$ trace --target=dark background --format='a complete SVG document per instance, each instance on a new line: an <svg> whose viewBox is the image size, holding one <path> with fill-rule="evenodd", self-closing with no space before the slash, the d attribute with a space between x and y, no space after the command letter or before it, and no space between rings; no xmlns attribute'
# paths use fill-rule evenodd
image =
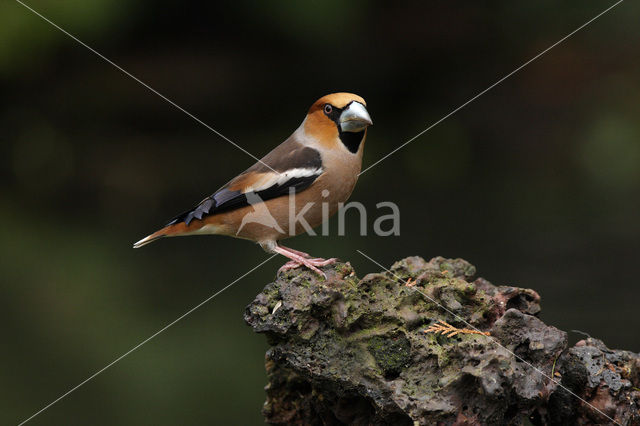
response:
<svg viewBox="0 0 640 426"><path fill-rule="evenodd" d="M266 258L265 252L248 242L220 237L169 239L136 251L130 245L249 166L253 160L17 3L8 0L0 5L0 77L2 84L0 174L2 349L0 353L0 423L13 424L21 421ZM627 1L362 176L351 198L369 207L369 232L381 201L395 201L402 211L400 237L358 236L354 213L347 237L297 237L288 244L324 257L337 256L354 264L359 276L381 269L355 252L358 248L385 265L408 255L462 257L476 265L480 274L492 282L533 288L542 295L543 320L565 330L578 329L604 339L609 346L640 351L637 281L640 249L640 43L638 3ZM375 124L366 143L365 168L612 4L604 1L468 2L421 2L398 4L329 1L299 4L238 1L226 4L117 0L30 1L29 5L260 158L298 127L312 101L329 92L350 91L364 96ZM263 395L265 338L254 334L242 321L243 310L286 259L276 258L33 420L32 424L259 424Z"/></svg>

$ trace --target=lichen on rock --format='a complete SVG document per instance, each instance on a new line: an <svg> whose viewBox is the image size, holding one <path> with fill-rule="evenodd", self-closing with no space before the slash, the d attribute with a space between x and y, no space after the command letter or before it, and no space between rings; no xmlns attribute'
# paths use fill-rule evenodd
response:
<svg viewBox="0 0 640 426"><path fill-rule="evenodd" d="M263 413L267 422L273 424L407 424L547 424L604 422L608 420L572 394L579 395L615 419L631 424L640 422L637 405L640 401L640 362L636 353L608 350L601 342L586 340L569 349L566 333L542 322L537 316L540 311L540 297L534 290L495 285L481 278L474 279L476 268L462 259L435 258L428 262L418 257L411 257L395 263L389 272L369 274L359 280L349 263L341 263L325 268L326 280L306 270L296 269L282 274L265 288L246 309L245 320L255 331L265 334L271 346L266 355L266 367L269 380ZM458 327L471 326L492 335L458 334L452 337L424 332L428 327L441 320ZM414 288L406 285L408 278L415 282Z"/></svg>

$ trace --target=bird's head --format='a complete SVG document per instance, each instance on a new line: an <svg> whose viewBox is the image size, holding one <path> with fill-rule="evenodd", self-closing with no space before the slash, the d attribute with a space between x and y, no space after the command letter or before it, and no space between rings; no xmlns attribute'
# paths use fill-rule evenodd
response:
<svg viewBox="0 0 640 426"><path fill-rule="evenodd" d="M349 93L335 93L324 96L316 101L309 110L304 125L306 134L311 136L329 148L339 140L351 153L357 153L366 134L367 127L373 124L366 108L366 102L360 96Z"/></svg>

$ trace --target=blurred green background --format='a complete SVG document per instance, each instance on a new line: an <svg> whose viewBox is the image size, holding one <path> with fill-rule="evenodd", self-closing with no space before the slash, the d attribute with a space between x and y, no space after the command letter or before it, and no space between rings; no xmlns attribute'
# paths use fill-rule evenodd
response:
<svg viewBox="0 0 640 426"><path fill-rule="evenodd" d="M134 251L130 245L250 166L253 160L15 2L0 3L1 165L1 309L3 328L0 376L0 423L15 425L267 257L258 246L220 236L171 239ZM610 346L640 351L638 264L640 252L640 62L639 3L626 2L362 176L352 198L369 206L371 231L378 201L395 201L401 208L401 237L358 236L354 211L349 216L353 227L346 237L297 237L288 244L324 257L337 256L353 263L360 277L380 269L355 252L357 248L386 265L408 255L462 257L476 265L480 274L492 282L534 288L542 295L543 320L565 330L578 329L605 340ZM26 3L259 157L265 154L297 128L312 101L329 92L350 91L364 96L374 121L365 150L366 167L613 3L601 1L473 2L319 2L294 5L287 2L187 2L112 0L34 0ZM243 310L285 260L278 257L33 420L32 424L261 424L266 342L243 324Z"/></svg>

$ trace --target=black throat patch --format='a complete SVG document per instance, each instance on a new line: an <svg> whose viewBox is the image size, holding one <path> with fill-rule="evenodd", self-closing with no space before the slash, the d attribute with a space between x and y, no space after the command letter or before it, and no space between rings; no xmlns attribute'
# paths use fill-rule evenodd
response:
<svg viewBox="0 0 640 426"><path fill-rule="evenodd" d="M362 141L365 135L365 130L358 132L342 132L338 124L339 135L340 139L345 146L352 154L357 152Z"/></svg>

